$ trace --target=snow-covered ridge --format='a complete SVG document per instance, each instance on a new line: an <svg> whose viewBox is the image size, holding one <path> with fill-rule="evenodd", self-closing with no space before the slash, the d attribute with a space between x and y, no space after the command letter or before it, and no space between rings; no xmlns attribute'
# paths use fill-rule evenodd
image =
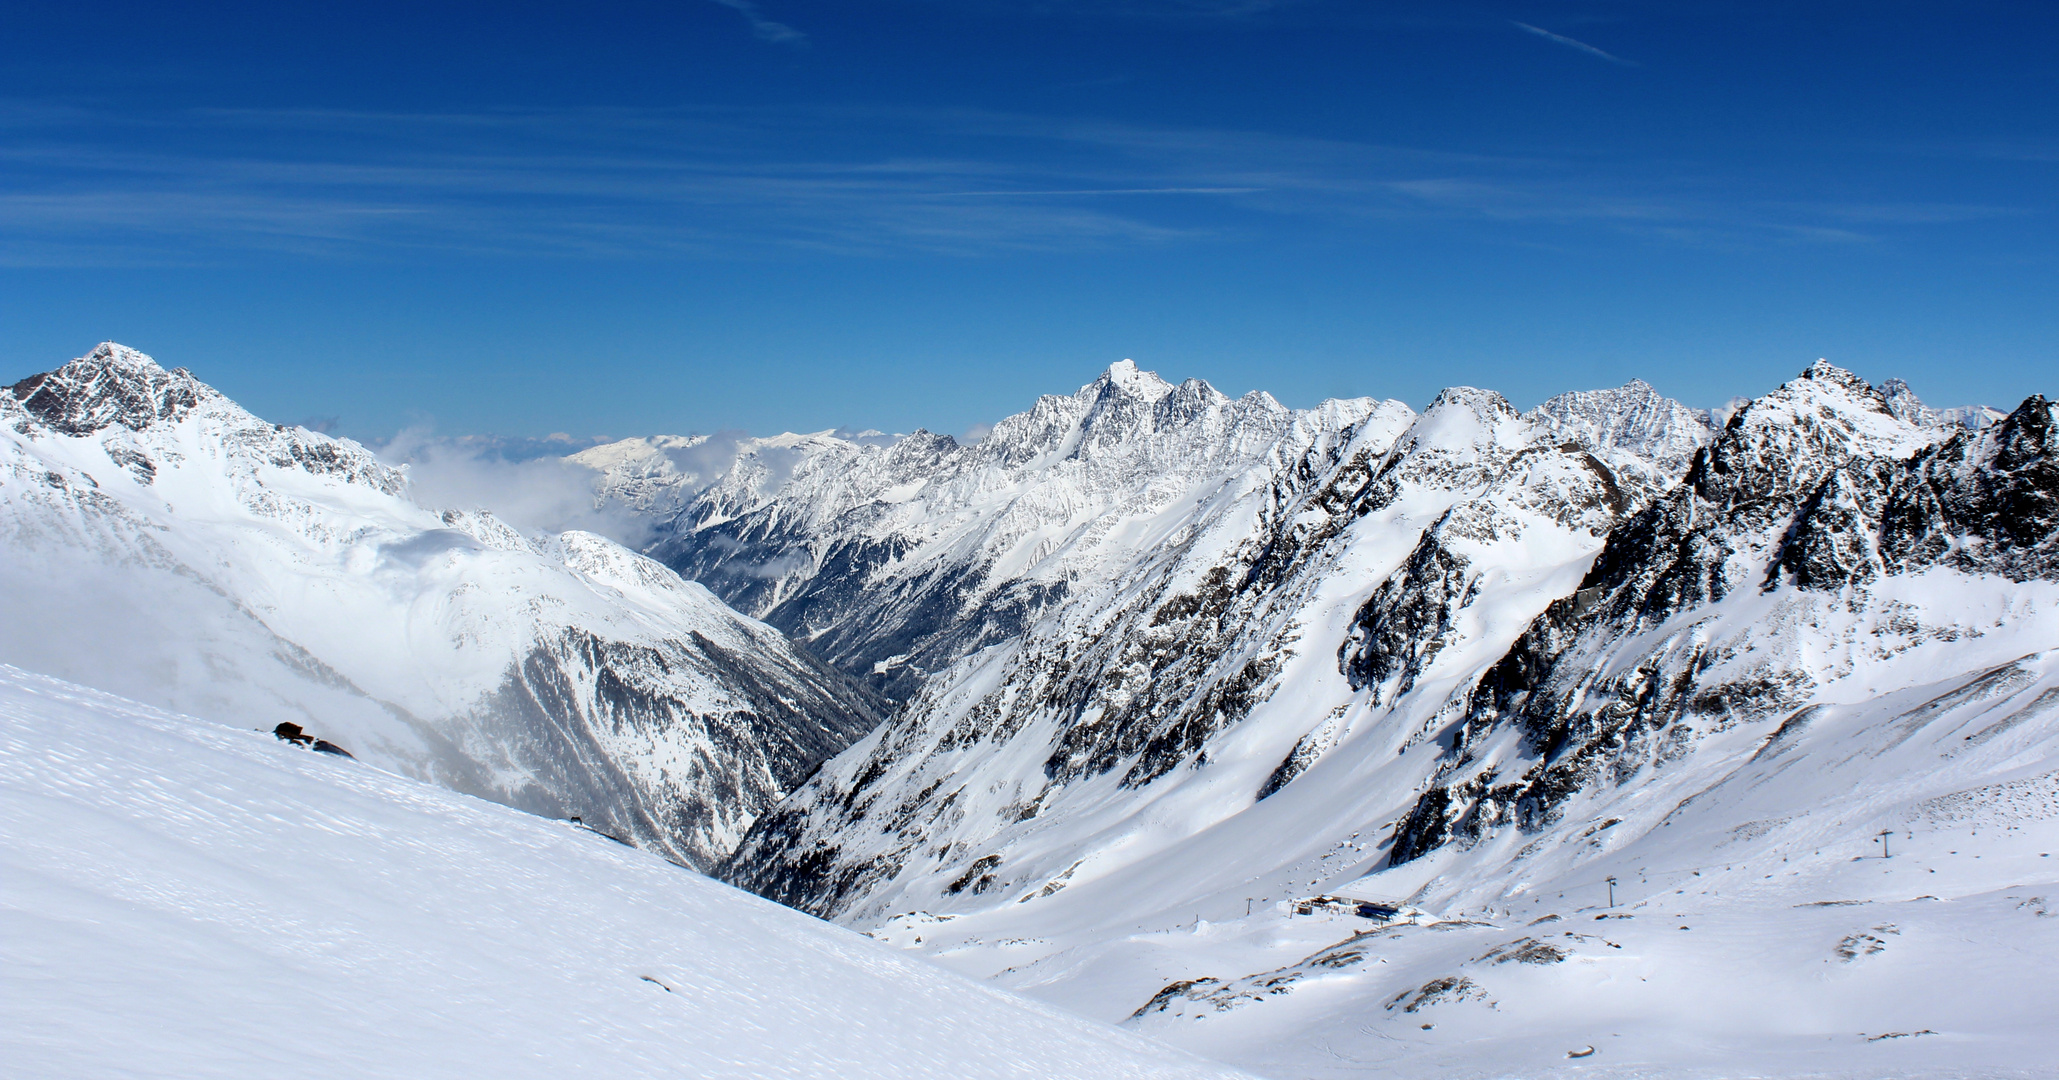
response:
<svg viewBox="0 0 2059 1080"><path fill-rule="evenodd" d="M563 823L540 820L347 761L0 666L0 953L0 1060L17 1076L552 1078L569 1076L749 1078L877 1077L910 1080L1079 1076L1197 1080L1239 1075L1144 1039L966 979Z"/></svg>
<svg viewBox="0 0 2059 1080"><path fill-rule="evenodd" d="M1268 475L1319 439L1372 420L1393 435L1414 416L1401 402L1335 401L1298 413L1257 391L1235 402L1197 379L1175 384L1123 360L1073 394L1042 397L1031 409L1001 420L977 445L926 432L889 439L855 438L831 431L760 439L656 436L593 448L568 459L597 471L600 504L629 508L653 521L652 555L715 590L724 600L797 636L834 664L900 699L918 692L924 680L962 656L1021 632L1043 609L1122 572L1140 539L1139 522L1182 500ZM1685 407L1636 379L1621 388L1560 394L1523 417L1491 391L1463 391L1504 424L1526 429L1516 440L1577 445L1604 463L1627 500L1638 505L1676 481L1717 430L1708 411ZM1897 408L1921 410L1918 427L1942 432L1962 410L1927 410L1903 384L1890 382ZM1457 450L1460 433L1425 430L1425 443ZM1412 468L1435 469L1433 452L1413 461ZM1486 413L1470 413L1461 426L1486 423Z"/></svg>
<svg viewBox="0 0 2059 1080"><path fill-rule="evenodd" d="M581 532L533 540L483 511L422 507L409 496L405 471L384 465L358 443L264 422L188 374L113 343L0 394L0 534L10 554L0 573L0 659L249 728L291 721L380 765L545 814L578 816L681 859L706 863L727 852L760 811L877 720L866 694L793 648L779 631L735 614L704 588L602 538Z"/></svg>
<svg viewBox="0 0 2059 1080"><path fill-rule="evenodd" d="M1601 860L1649 836L1639 851L1652 860L1690 817L1666 816L1703 787L1735 774L1733 794L1696 812L1693 832L1717 846L1756 818L1816 812L1736 773L1791 716L1840 718L1817 731L1864 734L1883 717L1937 723L1877 774L1834 741L1809 745L1813 768L1856 790L1899 793L1897 807L1949 796L1953 785L2042 783L2023 763L2050 758L2059 718L2049 661L2039 659L2058 631L2059 468L2043 399L1980 431L1897 414L1888 394L1825 362L1734 412L1721 429L1636 387L1568 397L1525 418L1496 393L1448 390L1420 415L1284 435L1228 482L1201 485L1129 560L1076 583L1015 635L970 653L924 683L899 713L760 821L721 872L761 893L925 949L1109 1019L1129 1015L1151 1000L1185 1001L1208 1016L1339 971L1372 954L1307 939L1303 964L1245 953L1232 973L1155 961L1203 949L1144 947L1138 931L1236 921L1247 906L1351 886L1436 909L1510 909L1631 864ZM1336 1014L1362 1015L1371 987L1439 1001L1433 975L1489 986L1480 973L1425 971L1404 988L1366 971L1341 980ZM1969 756L1960 744L1992 726L2020 741ZM1378 1060L1378 1035L1323 1029ZM1250 1053L1276 1022L1258 1019L1235 1038ZM1136 970L1184 973L1140 987ZM1898 768L1932 770L1893 787Z"/></svg>
<svg viewBox="0 0 2059 1080"><path fill-rule="evenodd" d="M976 445L921 431L891 442L847 440L824 434L755 441L659 531L648 553L709 586L730 603L805 640L825 659L897 696L913 693L929 674L980 648L1014 636L1043 609L1071 592L1100 582L1167 534L1206 492L1270 475L1273 461L1291 459L1331 432L1370 422L1392 428L1411 413L1397 402L1342 401L1297 414L1261 392L1232 400L1198 379L1175 385L1123 361L1071 395L1043 397L1030 409L1002 420ZM638 473L650 459L625 449L620 465L586 458L603 472L603 498L630 504L644 498Z"/></svg>
<svg viewBox="0 0 2059 1080"><path fill-rule="evenodd" d="M1551 597L1569 592L1616 519L1650 497L1643 481L1619 477L1599 456L1487 390L1452 388L1416 415L1397 403L1306 414L1229 480L1204 484L1128 558L1076 587L1017 638L1005 639L931 680L889 725L826 767L808 787L762 822L724 870L733 880L811 910L865 920L899 907L950 905L952 896L1000 890L1065 869L1093 847L1040 856L1032 867L996 856L992 879L962 869L1068 819L1067 833L1121 838L1129 860L1180 837L1179 829L1136 838L1134 821L1165 813L1153 791L1186 787L1186 765L1257 769L1240 798L1276 793L1367 719L1345 721L1355 689L1375 684L1378 703L1410 716L1435 706L1457 675L1492 658ZM1215 800L1184 827L1193 830L1238 803ZM1073 400L1098 400L1119 382L1111 375ZM884 818L895 823L879 835L860 822ZM1141 792L1118 798L1107 786Z"/></svg>

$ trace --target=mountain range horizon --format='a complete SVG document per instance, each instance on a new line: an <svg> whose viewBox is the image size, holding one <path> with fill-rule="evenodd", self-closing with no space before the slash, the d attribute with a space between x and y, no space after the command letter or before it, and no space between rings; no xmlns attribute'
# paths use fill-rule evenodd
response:
<svg viewBox="0 0 2059 1080"><path fill-rule="evenodd" d="M2045 999L2012 982L1946 976L1963 936L2007 934L2059 948L2042 924L2059 770L2059 407L2037 394L2010 410L1928 407L1898 378L1874 384L1825 360L1722 415L1667 399L1646 382L1559 394L1525 413L1493 390L1452 386L1422 406L1358 397L1298 409L1117 363L1073 393L1044 395L973 442L921 431L628 438L473 475L471 491L517 497L508 510L346 439L259 419L184 369L110 343L0 393L0 663L235 728L284 731L349 753L347 762L557 819L1047 1004L1272 1076L1318 1077L1337 1053L1399 1069L1503 1071L1598 1053L1685 1068L1684 1044L1761 1073L1815 1075L1843 1054L1923 1074L1969 1054L1998 1070L2035 1056ZM1799 1041L1764 1040L1799 994L1822 1016ZM1922 991L1953 977L1949 1004Z"/></svg>

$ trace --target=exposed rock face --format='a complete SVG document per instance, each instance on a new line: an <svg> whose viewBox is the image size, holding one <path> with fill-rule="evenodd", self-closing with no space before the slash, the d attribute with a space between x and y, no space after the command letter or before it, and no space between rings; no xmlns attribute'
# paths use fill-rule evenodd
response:
<svg viewBox="0 0 2059 1080"><path fill-rule="evenodd" d="M184 367L167 372L141 354L107 342L84 358L76 359L55 371L31 376L7 388L25 413L60 434L81 438L115 425L139 432L159 423L177 423L197 406L204 388Z"/></svg>
<svg viewBox="0 0 2059 1080"><path fill-rule="evenodd" d="M1534 410L1531 416L1556 437L1605 455L1618 451L1663 469L1668 482L1684 472L1696 452L1712 440L1717 431L1707 410L1692 409L1665 397L1644 381L1634 379L1622 387L1610 390L1570 392L1553 397Z"/></svg>
<svg viewBox="0 0 2059 1080"><path fill-rule="evenodd" d="M986 912L1174 876L1203 891L1313 888L1328 875L1405 865L1436 848L1549 830L1657 771L1683 767L1710 736L1790 716L1857 671L1904 683L1938 677L1914 661L1976 633L1960 611L1926 607L1921 591L1957 588L1922 574L2041 574L2050 550L2049 406L1984 430L1899 416L1888 395L1826 363L1730 413L1722 430L1640 386L1562 397L1525 417L1492 392L1455 387L1414 417L1354 411L1343 425L1300 416L1265 451L1133 524L1127 562L1103 547L1096 574L1076 576L1012 637L1001 633L926 680L895 719L835 760L758 825L720 871L738 885L861 926L899 912ZM1223 869L1171 870L1182 853ZM1866 573L1894 587L1867 594ZM1367 855L1360 834L1386 838Z"/></svg>
<svg viewBox="0 0 2059 1080"><path fill-rule="evenodd" d="M1331 415L1303 416L1257 466L1224 479L1198 507L1183 501L1141 525L1171 542L1136 553L1137 563L1091 592L1079 591L1020 635L973 654L927 684L896 718L823 771L758 825L721 872L731 881L782 902L826 915L840 914L905 873L943 896L976 897L1020 884L1019 871L993 852L971 853L1045 815L1062 816L1084 789L1138 790L1193 761L1211 737L1242 720L1277 689L1295 633L1287 624L1294 587L1252 587L1254 581L1304 580L1296 570L1336 535L1296 515L1303 496L1285 476L1335 477L1344 461L1344 486L1325 485L1317 497L1354 504L1371 476L1365 465L1393 439L1400 417L1386 410L1340 430Z"/></svg>
<svg viewBox="0 0 2059 1080"><path fill-rule="evenodd" d="M1486 391L1456 387L1413 418L1392 409L1339 428L1319 416L1303 417L1262 456L1147 532L1173 540L1138 552L1118 576L1094 589L1075 589L1016 640L999 643L933 678L896 719L832 764L760 824L722 870L732 881L794 906L859 922L890 909L963 901L1036 883L1039 896L1064 888L1071 865L1096 862L1093 843L1084 848L1029 839L1114 830L1168 794L1264 763L1219 815L1285 790L1369 718L1353 715L1355 690L1368 689L1379 713L1410 729L1428 723L1456 673L1489 661L1549 597L1570 589L1632 497L1602 458ZM1248 744L1233 761L1216 748L1233 739Z"/></svg>
<svg viewBox="0 0 2059 1080"><path fill-rule="evenodd" d="M1233 401L1197 379L1175 386L1124 361L1072 395L1044 397L1031 409L998 422L986 438L970 446L924 431L890 442L821 434L752 441L732 467L661 527L649 554L712 589L734 606L804 639L816 654L897 699L914 695L931 674L982 648L1021 636L1038 616L1079 589L1096 587L1128 564L1144 541L1132 528L1248 465L1277 442L1296 415L1261 392ZM1395 405L1359 401L1329 403L1321 414L1337 427ZM604 473L604 499L634 480L619 471Z"/></svg>
<svg viewBox="0 0 2059 1080"><path fill-rule="evenodd" d="M1473 689L1448 760L1397 830L1391 859L1403 863L1451 840L1475 840L1505 823L1532 832L1553 822L1573 796L1682 757L1709 733L1798 708L1840 670L1811 661L1798 621L1820 626L1827 603L1881 642L1922 630L1920 614L1853 590L1877 579L1941 568L2021 580L2053 577L2059 537L2059 470L2051 444L2052 407L2035 396L2000 424L1980 431L1908 420L1926 415L1903 386L1897 400L1821 362L1790 384L1744 408L1694 464L1680 488L1618 528L1574 595L1554 602ZM1485 749L1506 729L1520 732L1520 753ZM1773 625L1741 617L1748 609L1777 615Z"/></svg>
<svg viewBox="0 0 2059 1080"><path fill-rule="evenodd" d="M2059 463L2051 402L2035 395L1999 424L1978 432L1962 432L1902 463L1889 459L1857 460L1839 471L1812 496L1782 548L1777 567L1804 588L1832 588L1940 564L1973 573L1993 573L2018 581L2059 576Z"/></svg>
<svg viewBox="0 0 2059 1080"><path fill-rule="evenodd" d="M0 658L187 712L269 730L286 719L337 741L362 760L538 812L573 816L689 863L708 865L728 853L758 814L878 721L880 700L653 561L585 532L532 540L483 512L428 510L409 499L407 477L354 443L261 421L181 369L169 372L135 351L109 343L55 371L20 381L0 397L0 623Z"/></svg>
<svg viewBox="0 0 2059 1080"><path fill-rule="evenodd" d="M1453 506L1424 535L1400 570L1386 580L1360 608L1338 657L1354 688L1377 687L1376 697L1389 701L1413 688L1417 677L1462 627L1456 625L1483 589L1483 574L1503 572L1509 548L1524 545L1526 525L1540 520L1586 542L1598 543L1629 508L1615 473L1592 454L1574 447L1531 447L1511 458L1479 496Z"/></svg>

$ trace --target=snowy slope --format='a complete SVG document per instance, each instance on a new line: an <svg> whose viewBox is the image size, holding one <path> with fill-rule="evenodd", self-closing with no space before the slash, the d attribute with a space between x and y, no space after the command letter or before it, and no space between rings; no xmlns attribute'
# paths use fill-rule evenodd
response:
<svg viewBox="0 0 2059 1080"><path fill-rule="evenodd" d="M1522 416L1488 391L1448 390L1395 438L1354 435L1200 501L1180 530L1097 590L1072 592L1021 636L966 657L754 827L722 871L730 880L1107 1020L1131 1016L1147 1030L1277 1075L1322 1075L1381 1061L1448 1062L1461 1073L1565 1065L1563 1033L1637 1021L1648 1037L1614 1067L1870 1071L1862 1062L2019 1068L2047 999L2015 992L2052 948L2034 915L2050 875L2058 690L2049 654L2059 643L2059 441L2042 398L1982 431L1903 419L1882 392L1825 363L1732 414L1670 491L1641 483L1669 471L1633 448L1664 446L1678 409L1653 408L1645 431L1573 430L1564 416ZM1596 899L1606 876L1638 884L1625 898L1738 934L1766 925L1766 971L1666 936L1555 939L1571 959L1499 962L1532 919ZM1351 920L1322 929L1267 905L1344 886L1466 919L1343 958ZM2003 982L1954 984L1964 1004L1914 1009L1962 935L2024 932L2026 953L1981 951ZM1914 860L1876 868L1850 863L1886 827L1923 849L1981 854L1904 896ZM1906 901L1925 892L1966 904L1828 930L1827 900ZM1485 1011L1456 1026L1462 1052L1395 996L1429 989ZM1883 966L1845 968L1837 943L1895 937L1875 924L1926 928ZM1629 973L1673 987L1670 998L1589 993ZM1936 1033L1865 1043L1919 1014ZM1692 1002L1714 995L1736 1008L1697 1020ZM1767 1030L1802 1034L1758 1058ZM1894 890L1859 889L1886 868ZM1817 993L1834 976L1852 990Z"/></svg>
<svg viewBox="0 0 2059 1080"><path fill-rule="evenodd" d="M242 727L292 721L374 763L540 813L572 815L701 865L729 850L758 813L877 720L868 695L794 649L777 630L737 615L700 586L598 536L576 532L532 540L482 512L424 508L409 496L406 477L354 443L261 421L181 369L168 372L143 355L112 344L0 396L0 623L0 659Z"/></svg>
<svg viewBox="0 0 2059 1080"><path fill-rule="evenodd" d="M977 984L601 837L250 733L181 717L3 666L0 673L0 1071L23 1077L569 1077L1050 1077L1195 1078L1233 1075L1159 1045Z"/></svg>
<svg viewBox="0 0 2059 1080"><path fill-rule="evenodd" d="M1276 1076L1336 1076L1343 1060L1439 1075L1547 1074L1606 1067L1605 1075L2043 1075L2055 992L2041 973L2059 956L2059 874L2050 857L2059 851L2059 665L2037 656L1994 677L1954 678L1853 706L1827 706L1768 732L1739 729L1678 767L1598 799L1563 828L1509 834L1464 853L1450 850L1349 883L1344 891L1385 898L1460 884L1434 904L1447 922L1386 927L1348 916L1294 917L1265 909L1278 883L1254 883L1258 912L1245 918L1238 890L1153 910L1154 889L1113 883L1081 897L1073 912L973 914L926 931L927 947L973 971L1107 1018L1130 1011L1138 1028ZM1082 932L1087 905L1117 907L1128 901L1134 914L1126 933ZM1332 808L1313 806L1244 827L1285 833ZM1230 831L1185 851L1235 850L1253 834ZM1372 780L1362 763L1353 783L1328 786L1332 799ZM1600 1046L1599 1060L1574 1065L1566 1053ZM1874 837L1892 829L1890 860ZM1003 934L1029 948L985 945ZM1619 907L1606 908L1612 876Z"/></svg>

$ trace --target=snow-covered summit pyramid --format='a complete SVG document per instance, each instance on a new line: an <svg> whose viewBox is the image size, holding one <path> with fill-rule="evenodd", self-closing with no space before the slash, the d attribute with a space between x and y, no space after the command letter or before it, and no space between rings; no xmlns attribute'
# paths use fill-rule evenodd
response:
<svg viewBox="0 0 2059 1080"><path fill-rule="evenodd" d="M216 719L266 729L289 720L386 767L543 813L578 816L679 858L704 863L723 855L757 814L877 719L865 693L794 649L778 631L735 614L702 587L593 534L531 539L481 511L424 508L409 497L405 471L387 466L359 444L260 420L183 370L165 371L144 354L113 344L0 392L0 535L9 553L0 577L0 659Z"/></svg>

